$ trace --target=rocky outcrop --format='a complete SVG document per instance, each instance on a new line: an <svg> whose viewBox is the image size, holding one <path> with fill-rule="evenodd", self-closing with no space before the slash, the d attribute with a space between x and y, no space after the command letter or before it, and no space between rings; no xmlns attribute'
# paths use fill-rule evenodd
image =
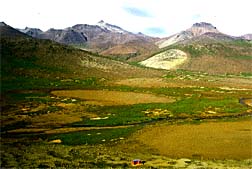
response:
<svg viewBox="0 0 252 169"><path fill-rule="evenodd" d="M39 35L43 33L43 31L37 28L31 28L27 27L24 29L19 29L19 31L20 31L27 34L28 35L34 37L39 37Z"/></svg>
<svg viewBox="0 0 252 169"><path fill-rule="evenodd" d="M204 22L202 22L198 23L192 24L194 25L190 28L186 30L186 31L191 33L193 37L194 36L198 36L202 35L206 33L220 33L217 29L217 28L212 25L212 24Z"/></svg>
<svg viewBox="0 0 252 169"><path fill-rule="evenodd" d="M74 30L70 28L63 30L50 29L47 31L43 33L39 34L38 38L43 39L50 39L57 42L65 44L82 44L86 42L87 42L87 37L85 36L81 33Z"/></svg>

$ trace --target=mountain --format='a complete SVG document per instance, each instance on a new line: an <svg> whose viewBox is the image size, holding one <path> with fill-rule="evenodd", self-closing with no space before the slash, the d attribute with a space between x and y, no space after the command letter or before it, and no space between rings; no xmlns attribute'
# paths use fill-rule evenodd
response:
<svg viewBox="0 0 252 169"><path fill-rule="evenodd" d="M64 44L73 45L92 51L105 54L110 55L114 58L123 59L127 58L129 59L141 55L145 55L150 52L154 49L157 49L155 42L157 38L150 37L140 33L136 34L130 32L125 30L118 26L107 23L102 20L95 25L79 24L63 29L50 29L44 32L38 29L34 28L25 28L22 32L26 33L31 36L41 39L48 39ZM137 45L132 49L131 45L133 43L137 41L140 45L141 44L139 49ZM123 50L121 53L121 45L127 46L129 44L127 51Z"/></svg>
<svg viewBox="0 0 252 169"><path fill-rule="evenodd" d="M211 24L209 23L203 22L199 22L201 23L196 23L192 25L192 27L184 31L182 31L169 37L161 39L160 41L156 42L156 44L160 47L158 48L163 48L174 44L182 42L183 43L194 41L199 41L201 40L206 41L207 38L212 40L221 41L232 40L237 39L237 38L221 33L218 29Z"/></svg>
<svg viewBox="0 0 252 169"><path fill-rule="evenodd" d="M160 47L160 51L152 55L148 58L138 63L144 66L161 69L183 69L193 71L200 71L209 73L214 74L222 74L229 73L238 74L242 72L251 73L252 71L252 43L245 39L250 37L249 35L242 37L236 37L230 36L220 32L216 27L209 23L202 22L200 23L196 23L190 28L184 31L178 33L167 38L162 39L156 43Z"/></svg>
<svg viewBox="0 0 252 169"><path fill-rule="evenodd" d="M201 23L197 23L193 24L191 28L187 29L188 32L191 32L193 36L198 36L202 35L206 33L215 33L219 34L220 33L217 29L217 28L212 25L212 24L204 22L199 22Z"/></svg>

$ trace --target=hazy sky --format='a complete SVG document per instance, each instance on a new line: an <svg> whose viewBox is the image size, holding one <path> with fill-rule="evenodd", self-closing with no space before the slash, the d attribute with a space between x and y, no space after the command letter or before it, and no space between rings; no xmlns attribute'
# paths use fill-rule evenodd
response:
<svg viewBox="0 0 252 169"><path fill-rule="evenodd" d="M202 21L211 23L224 33L236 36L248 33L252 33L252 0L0 0L0 20L13 27L18 28L30 27L42 29L44 31L50 28L62 29L77 24L95 24L101 20L122 27L122 28L135 33L140 32L144 33L148 35L163 37L173 34L190 27L193 23Z"/></svg>

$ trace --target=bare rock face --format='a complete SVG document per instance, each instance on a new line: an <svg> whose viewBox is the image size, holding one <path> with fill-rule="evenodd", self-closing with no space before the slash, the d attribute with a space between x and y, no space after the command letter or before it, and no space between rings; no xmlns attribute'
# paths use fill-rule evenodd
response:
<svg viewBox="0 0 252 169"><path fill-rule="evenodd" d="M217 29L217 28L212 25L212 24L204 22L199 22L201 23L197 23L193 24L193 26L191 28L187 29L187 31L192 33L193 36L198 36L202 35L206 33L220 33Z"/></svg>
<svg viewBox="0 0 252 169"><path fill-rule="evenodd" d="M18 30L28 35L34 37L38 37L41 33L42 35L43 31L37 28L31 28L27 27L24 29L20 29Z"/></svg>
<svg viewBox="0 0 252 169"><path fill-rule="evenodd" d="M38 38L45 39L49 39L60 43L67 44L81 44L86 42L88 38L81 33L74 30L70 28L68 29L62 30L50 29L47 31L43 33L39 34Z"/></svg>
<svg viewBox="0 0 252 169"><path fill-rule="evenodd" d="M163 48L176 43L179 42L186 40L192 39L194 37L192 32L188 31L181 31L181 32L171 36L167 38L165 38L161 40L156 43L159 47L159 48Z"/></svg>

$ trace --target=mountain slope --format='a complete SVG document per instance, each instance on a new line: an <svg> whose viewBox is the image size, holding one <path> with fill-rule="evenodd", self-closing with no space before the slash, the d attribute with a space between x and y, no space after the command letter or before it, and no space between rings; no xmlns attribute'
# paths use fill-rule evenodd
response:
<svg viewBox="0 0 252 169"><path fill-rule="evenodd" d="M243 72L246 73L252 73L252 43L245 40L234 40L220 41L216 40L213 36L204 35L190 40L185 40L181 42L172 45L165 48L158 53L153 55L149 58L158 57L160 52L160 54L164 54L169 51L174 49L182 51L186 53L187 57L184 63L180 64L176 68L194 71L198 71L207 72L213 74L227 74L225 73L238 74ZM170 69L171 64L164 67L163 65L162 69ZM154 66L147 65L146 66L152 67ZM160 63L155 63L156 66ZM149 60L147 59L141 63Z"/></svg>
<svg viewBox="0 0 252 169"><path fill-rule="evenodd" d="M81 33L73 30L74 29L69 28L69 29L62 30L50 29L47 31L43 33L40 33L37 37L37 38L44 39L48 39L64 44L76 44L76 45L85 43L87 41L87 37L85 36Z"/></svg>
<svg viewBox="0 0 252 169"><path fill-rule="evenodd" d="M157 71L137 67L124 63L96 55L92 53L50 41L51 40L45 40L35 39L24 34L8 26L0 26L1 40L1 79L3 86L2 85L3 90L19 88L27 84L32 85L30 88L43 87L50 85L50 81L69 79L85 79L90 77L112 79L129 77L160 76L163 74ZM46 83L41 84L42 82ZM23 35L25 36L18 36Z"/></svg>
<svg viewBox="0 0 252 169"><path fill-rule="evenodd" d="M26 34L16 30L17 29L15 29L11 27L5 23L4 22L0 22L0 36L1 38L5 38L20 37L30 37L26 35Z"/></svg>

